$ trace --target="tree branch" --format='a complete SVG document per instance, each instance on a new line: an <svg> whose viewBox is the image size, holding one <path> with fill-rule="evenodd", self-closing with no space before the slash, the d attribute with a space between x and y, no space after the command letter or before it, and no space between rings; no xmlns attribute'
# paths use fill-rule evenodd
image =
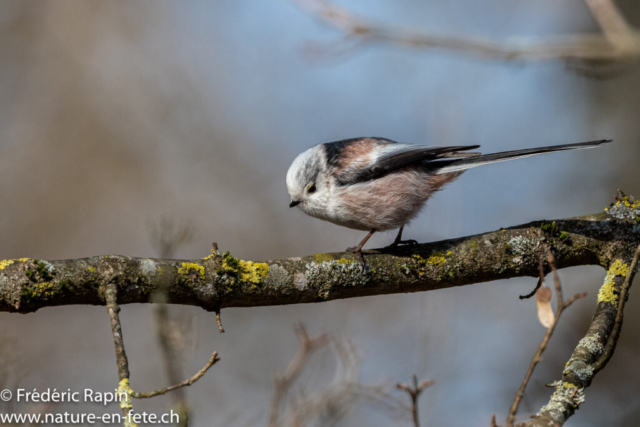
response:
<svg viewBox="0 0 640 427"><path fill-rule="evenodd" d="M121 397L120 406L123 412L125 427L136 427L136 423L133 423L129 415L132 409L131 400L131 390L129 384L129 375L128 360L123 340L121 323L119 317L120 308L117 302L117 288L114 284L110 283L104 288L104 297L110 320L115 349L119 381L118 393Z"/></svg>
<svg viewBox="0 0 640 427"><path fill-rule="evenodd" d="M372 270L371 274L364 274L352 253L321 254L259 263L237 259L227 253L223 255L213 254L199 260L181 260L104 256L51 262L34 259L0 260L0 311L28 313L44 307L78 304L105 305L100 289L112 282L118 287L118 304L149 303L149 295L168 282L168 303L194 305L213 312L223 308L308 303L363 296L424 291L525 276L536 277L543 243L552 244L559 268L583 265L608 265L615 258L628 253L640 239L640 227L632 220L618 220L611 214L603 214L553 221L539 221L489 233L389 250L366 251L365 255Z"/></svg>
<svg viewBox="0 0 640 427"><path fill-rule="evenodd" d="M162 389L157 390L150 392L137 392L133 391L131 394L133 398L141 399L153 397L158 395L162 395L174 390L191 385L200 379L214 364L220 360L218 357L218 353L214 351L211 356L206 365L190 378L178 384L175 384Z"/></svg>
<svg viewBox="0 0 640 427"><path fill-rule="evenodd" d="M533 427L562 426L575 412L585 399L585 389L589 387L594 377L606 364L612 355L619 336L622 320L623 301L628 297L628 290L631 285L640 253L640 246L637 247L633 260L629 266L630 253L611 262L603 284L598 295L598 305L586 335L581 339L564 369L562 379L551 384L556 389L548 404L543 406L533 420L518 426Z"/></svg>
<svg viewBox="0 0 640 427"><path fill-rule="evenodd" d="M618 341L620 334L624 316L624 307L628 298L628 292L631 286L633 277L640 257L640 245L636 251L634 258L629 269L630 273L627 274L620 291L618 310L616 314L615 323L611 334L602 354L593 366L595 372L597 372L604 368L612 356Z"/></svg>
<svg viewBox="0 0 640 427"><path fill-rule="evenodd" d="M128 366L128 360L123 340L121 323L119 317L118 292L117 288L114 284L110 283L104 287L104 297L110 319L115 349L119 380L118 394L120 397L120 406L123 411L125 427L138 427L129 415L132 409L131 397L139 399L148 398L164 394L177 389L191 385L200 379L219 359L215 350L206 365L192 377L178 384L175 384L162 389L150 392L136 392L131 389L129 378L130 374Z"/></svg>
<svg viewBox="0 0 640 427"><path fill-rule="evenodd" d="M324 334L310 338L303 325L300 324L295 326L295 331L298 336L299 344L298 350L282 375L276 376L275 381L274 393L272 399L268 427L278 427L280 424L280 411L283 399L289 390L294 381L298 378L306 365L311 355L328 343L328 336Z"/></svg>
<svg viewBox="0 0 640 427"><path fill-rule="evenodd" d="M414 427L420 427L418 401L421 394L425 389L431 386L435 383L433 380L425 380L418 383L417 376L415 373L412 377L412 385L402 384L400 383L396 384L396 388L400 390L404 391L409 395L412 404L411 411Z"/></svg>
<svg viewBox="0 0 640 427"><path fill-rule="evenodd" d="M526 374L515 396L507 417L506 424L507 427L513 427L519 405L523 397L527 385L537 365L542 359L542 355L546 348L550 339L554 332L563 311L573 303L577 299L585 297L586 293L577 294L568 300L564 302L561 283L557 271L553 254L549 252L547 258L553 272L554 281L556 292L557 304L557 308L553 322L548 328L546 333L541 342L535 354L532 358ZM540 271L541 275L539 283L544 282L544 271L541 266ZM495 424L495 420L491 421Z"/></svg>
<svg viewBox="0 0 640 427"><path fill-rule="evenodd" d="M320 19L326 24L343 32L345 36L338 42L315 49L322 53L340 53L347 52L365 43L376 42L427 49L438 49L502 60L521 61L564 60L576 67L591 67L597 72L596 66L629 64L640 59L640 33L634 28L628 25L612 0L585 0L586 4L603 33L582 33L544 39L526 39L508 40L503 42L474 37L462 37L450 35L441 35L395 25L379 23L364 19L330 1L324 0L294 0L303 8Z"/></svg>

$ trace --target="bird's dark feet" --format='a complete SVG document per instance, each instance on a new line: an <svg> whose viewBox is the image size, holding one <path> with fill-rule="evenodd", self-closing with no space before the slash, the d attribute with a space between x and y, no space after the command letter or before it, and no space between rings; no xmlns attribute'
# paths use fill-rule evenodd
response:
<svg viewBox="0 0 640 427"><path fill-rule="evenodd" d="M415 240L399 240L395 241L391 244L384 248L387 249L395 248L401 245L416 245L419 243Z"/></svg>
<svg viewBox="0 0 640 427"><path fill-rule="evenodd" d="M345 252L350 252L356 254L358 257L364 274L370 274L371 270L369 266L364 259L361 248L360 246L357 246L353 247L348 247Z"/></svg>

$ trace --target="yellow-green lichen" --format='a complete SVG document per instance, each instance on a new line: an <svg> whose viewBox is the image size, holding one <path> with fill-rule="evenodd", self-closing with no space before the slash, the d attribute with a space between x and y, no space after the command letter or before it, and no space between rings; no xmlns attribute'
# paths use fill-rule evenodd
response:
<svg viewBox="0 0 640 427"><path fill-rule="evenodd" d="M14 263L14 260L4 260L0 261L0 270L2 270L6 268L8 266Z"/></svg>
<svg viewBox="0 0 640 427"><path fill-rule="evenodd" d="M563 387L565 388L576 389L580 389L581 387L577 385L570 383L566 381L563 382Z"/></svg>
<svg viewBox="0 0 640 427"><path fill-rule="evenodd" d="M619 296L615 286L614 278L619 276L626 277L630 266L618 259L617 258L611 265L608 271L603 284L599 291L597 301L598 303L605 302L609 302L617 308Z"/></svg>
<svg viewBox="0 0 640 427"><path fill-rule="evenodd" d="M419 255L416 254L411 256L417 260L418 265L431 265L438 266L442 265L446 263L446 259L445 257L453 253L449 251L445 254L439 252L435 252L429 256L426 260Z"/></svg>
<svg viewBox="0 0 640 427"><path fill-rule="evenodd" d="M12 259L4 260L0 261L0 270L2 270L18 261L19 262L25 262L29 260L29 258L21 258L19 259Z"/></svg>
<svg viewBox="0 0 640 427"><path fill-rule="evenodd" d="M256 284L260 283L264 278L268 276L269 268L268 264L264 263L255 263L255 262L239 260L240 268L239 267L240 276L240 280L250 282Z"/></svg>
<svg viewBox="0 0 640 427"><path fill-rule="evenodd" d="M436 252L430 256L426 261L427 264L437 266L442 265L446 263L446 259L444 254L437 252Z"/></svg>
<svg viewBox="0 0 640 427"><path fill-rule="evenodd" d="M35 284L23 287L22 292L23 298L24 296L27 301L31 301L33 299L47 299L52 296L56 294L59 289L56 286L53 282L41 282ZM62 285L60 289L63 289Z"/></svg>
<svg viewBox="0 0 640 427"><path fill-rule="evenodd" d="M191 270L193 270L197 272L201 280L205 280L205 270L203 266L193 263L183 262L181 268L177 269L179 274L184 276L188 276Z"/></svg>
<svg viewBox="0 0 640 427"><path fill-rule="evenodd" d="M225 274L237 278L241 281L256 284L262 283L263 279L267 277L269 272L269 267L267 263L258 263L250 261L246 261L235 258L228 252L222 255L223 261L221 266L217 271L218 274Z"/></svg>
<svg viewBox="0 0 640 427"><path fill-rule="evenodd" d="M131 396L133 392L130 386L128 377L119 382L119 385L117 391L120 402L120 407L123 409L132 408L131 400Z"/></svg>
<svg viewBox="0 0 640 427"><path fill-rule="evenodd" d="M218 254L215 248L217 247L214 244L214 248L211 249L211 254L208 255L201 259L203 260L207 260L214 259L218 257Z"/></svg>
<svg viewBox="0 0 640 427"><path fill-rule="evenodd" d="M313 254L314 259L318 262L328 262L334 260L334 258L331 254L323 253Z"/></svg>
<svg viewBox="0 0 640 427"><path fill-rule="evenodd" d="M433 268L437 268L442 269L436 278L436 280L442 280L448 277L453 278L456 276L455 272L445 265L447 261L446 257L452 255L453 251L447 251L446 254L439 252L433 252L426 260L417 254L412 256L417 262L416 270L419 276L422 276L432 270L425 267L430 266Z"/></svg>
<svg viewBox="0 0 640 427"><path fill-rule="evenodd" d="M133 391L129 384L129 379L125 378L119 382L119 385L117 390L118 398L120 402L120 406L122 409L131 411L132 407L132 397ZM139 427L133 420L131 416L124 416L124 426L127 427Z"/></svg>
<svg viewBox="0 0 640 427"><path fill-rule="evenodd" d="M605 210L608 216L610 221L621 220L630 220L640 224L640 200L636 200L632 197L620 193L616 196L617 202Z"/></svg>
<svg viewBox="0 0 640 427"><path fill-rule="evenodd" d="M88 267L87 270L92 273L97 273L97 268L95 267Z"/></svg>
<svg viewBox="0 0 640 427"><path fill-rule="evenodd" d="M419 255L415 254L411 256L418 261L418 263L423 265L426 264L426 260Z"/></svg>
<svg viewBox="0 0 640 427"><path fill-rule="evenodd" d="M625 205L624 206L634 209L638 207L640 207L640 200L638 201L630 201L629 197L625 196L622 200L617 201L616 205L619 206L621 203Z"/></svg>
<svg viewBox="0 0 640 427"><path fill-rule="evenodd" d="M55 291L55 285L51 282L43 282L38 284L37 290L36 292L40 295L47 297L53 295Z"/></svg>

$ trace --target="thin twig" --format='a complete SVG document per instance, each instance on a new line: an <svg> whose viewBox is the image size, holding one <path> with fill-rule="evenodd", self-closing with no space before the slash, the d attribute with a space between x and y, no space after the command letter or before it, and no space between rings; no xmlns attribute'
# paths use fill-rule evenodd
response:
<svg viewBox="0 0 640 427"><path fill-rule="evenodd" d="M130 374L128 364L128 360L123 340L121 323L119 317L120 308L117 302L117 287L115 283L110 283L105 286L104 294L106 305L110 320L116 355L116 360L120 385L122 385L124 380L128 381ZM129 414L131 410L130 402L121 402L121 406L125 420L129 420ZM125 426L129 424L125 421Z"/></svg>
<svg viewBox="0 0 640 427"><path fill-rule="evenodd" d="M128 365L128 360L125 349L122 334L122 330L119 315L120 308L117 303L117 286L111 283L106 286L105 293L105 297L108 313L110 318L112 331L114 342L118 370L119 380L128 379L130 375Z"/></svg>
<svg viewBox="0 0 640 427"><path fill-rule="evenodd" d="M154 304L155 308L154 312L159 345L163 358L169 384L177 383L183 377L180 360L180 349L176 342L176 335L180 333L178 327L170 318L167 304L164 303ZM185 393L181 390L176 390L172 397L174 407L179 415L179 427L187 427L189 423L190 412ZM162 298L166 298L167 294L166 290L160 290L154 297L157 299Z"/></svg>
<svg viewBox="0 0 640 427"><path fill-rule="evenodd" d="M570 306L576 300L585 297L586 293L577 294L565 302L563 298L561 283L557 271L554 258L550 251L547 253L547 259L553 272L556 292L558 302L557 309L553 322L545 334L535 354L532 358L526 374L515 396L507 417L506 423L507 427L513 427L518 407L523 397L527 385L537 365L542 359L542 354L545 350L558 322L563 310ZM541 268L541 276L540 281L544 281L544 272ZM496 424L492 420L492 425ZM547 250L546 245L543 249Z"/></svg>
<svg viewBox="0 0 640 427"><path fill-rule="evenodd" d="M547 260L552 270L555 288L556 289L557 309L556 318L560 316L561 311L566 307L563 296L562 288L559 276L557 270L554 257L551 251L547 248L546 244L543 244L543 248L547 253Z"/></svg>
<svg viewBox="0 0 640 427"><path fill-rule="evenodd" d="M535 295L538 290L542 285L543 281L539 278L535 287L529 294L519 296L519 299L528 299Z"/></svg>
<svg viewBox="0 0 640 427"><path fill-rule="evenodd" d="M191 385L200 379L207 371L210 368L217 362L221 359L218 357L218 353L214 351L206 365L192 377L178 384L173 385L165 388L150 392L142 393L136 392L132 392L132 397L140 399L149 398L154 396L161 395L176 389L187 386Z"/></svg>
<svg viewBox="0 0 640 427"><path fill-rule="evenodd" d="M544 278L545 274L544 271L543 260L541 256L539 263L539 274L540 276L538 280L535 288L528 294L519 296L519 299L528 299L535 295L537 291L541 287L544 282Z"/></svg>
<svg viewBox="0 0 640 427"><path fill-rule="evenodd" d="M218 308L215 312L216 316L216 320L218 328L220 333L224 333L225 331L222 325L221 318L221 310L219 309Z"/></svg>
<svg viewBox="0 0 640 427"><path fill-rule="evenodd" d="M640 246L638 246L626 277L621 287L620 295L618 301L618 309L615 320L614 326L602 354L592 366L594 372L598 372L605 367L612 356L618 341L620 334L624 316L624 309L628 296L628 292L631 285L640 256Z"/></svg>
<svg viewBox="0 0 640 427"><path fill-rule="evenodd" d="M585 3L589 9L594 19L595 19L605 35L614 45L618 42L621 35L627 34L631 34L633 30L629 25L613 2L612 0L585 0Z"/></svg>
<svg viewBox="0 0 640 427"><path fill-rule="evenodd" d="M176 337L181 336L180 330L171 318L167 304L171 283L167 278L162 277L158 291L153 294L154 306L155 321L157 326L157 336L169 384L178 383L183 377L180 359L181 347L176 341ZM156 244L160 258L172 258L180 246L191 241L193 234L193 227L188 223L175 222L171 217L163 217L155 227L151 229L151 240ZM173 404L179 416L180 427L188 427L190 413L184 390L177 390L172 396Z"/></svg>
<svg viewBox="0 0 640 427"><path fill-rule="evenodd" d="M395 385L397 389L405 391L410 397L412 405L411 410L413 422L415 427L420 427L419 416L418 404L418 400L420 395L425 389L436 383L432 380L427 380L423 381L418 384L417 375L414 374L412 377L412 386L399 383Z"/></svg>
<svg viewBox="0 0 640 427"><path fill-rule="evenodd" d="M307 333L303 325L300 324L295 326L295 330L298 337L299 343L298 351L289 364L283 374L276 377L274 393L272 400L268 427L275 427L279 426L279 420L280 408L282 400L292 383L298 378L311 355L328 342L328 337L324 334L310 338Z"/></svg>

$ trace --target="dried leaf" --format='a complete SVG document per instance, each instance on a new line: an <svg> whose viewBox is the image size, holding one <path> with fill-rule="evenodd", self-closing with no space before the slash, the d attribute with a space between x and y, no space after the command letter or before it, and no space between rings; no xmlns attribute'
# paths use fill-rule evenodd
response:
<svg viewBox="0 0 640 427"><path fill-rule="evenodd" d="M555 317L551 306L552 292L550 288L546 287L542 287L536 291L537 311L538 318L540 322L545 328L549 328L553 323Z"/></svg>

